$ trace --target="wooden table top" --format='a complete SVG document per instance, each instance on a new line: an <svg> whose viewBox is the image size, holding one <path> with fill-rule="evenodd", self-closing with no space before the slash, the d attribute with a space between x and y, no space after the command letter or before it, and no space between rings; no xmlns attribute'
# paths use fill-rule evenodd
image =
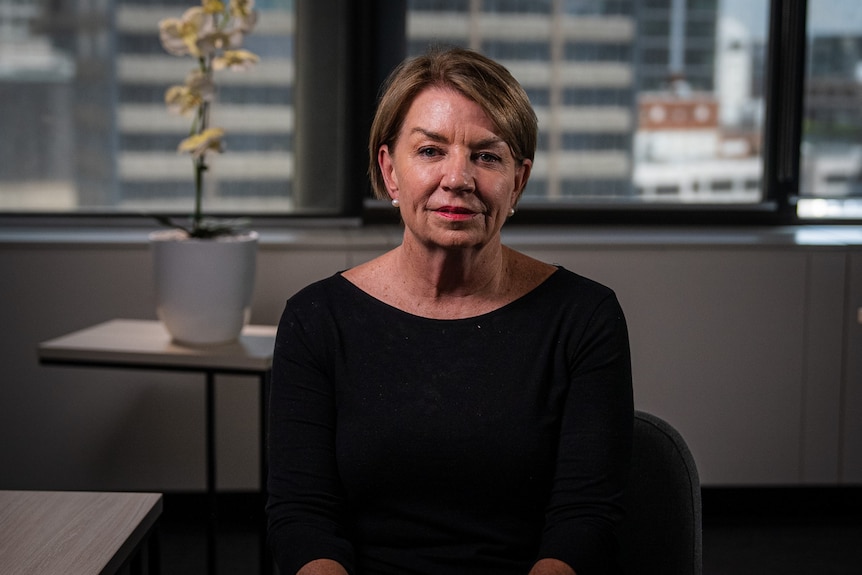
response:
<svg viewBox="0 0 862 575"><path fill-rule="evenodd" d="M62 492L28 491L0 491L0 573L7 575L95 575L115 573L132 554L150 531L162 511L162 495L151 493Z"/></svg>

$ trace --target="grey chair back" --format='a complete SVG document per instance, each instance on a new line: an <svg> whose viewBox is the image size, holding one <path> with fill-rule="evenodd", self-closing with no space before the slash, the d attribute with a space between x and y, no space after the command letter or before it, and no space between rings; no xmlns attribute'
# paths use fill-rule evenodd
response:
<svg viewBox="0 0 862 575"><path fill-rule="evenodd" d="M677 430L664 420L646 412L636 411L634 421L632 462L629 481L625 495L626 515L618 530L621 562L625 575L702 575L702 513L700 483L695 461L684 440Z"/></svg>

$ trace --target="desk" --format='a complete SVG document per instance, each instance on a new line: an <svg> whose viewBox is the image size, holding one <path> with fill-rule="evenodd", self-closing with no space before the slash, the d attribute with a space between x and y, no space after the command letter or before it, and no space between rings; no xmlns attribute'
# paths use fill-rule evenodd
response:
<svg viewBox="0 0 862 575"><path fill-rule="evenodd" d="M163 510L161 494L144 493L50 492L28 491L0 491L0 573L7 575L114 575L128 565L135 572L159 573L158 537L151 537L157 520Z"/></svg>
<svg viewBox="0 0 862 575"><path fill-rule="evenodd" d="M116 319L41 343L38 347L38 356L41 364L50 365L199 372L206 376L206 488L210 501L211 519L209 533L208 557L209 573L214 572L214 530L216 481L215 460L215 375L220 374L245 375L257 376L260 384L260 490L263 497L266 492L266 401L271 370L276 326L247 325L236 342L222 345L194 347L175 344L160 321ZM261 538L261 561L266 566L265 531Z"/></svg>

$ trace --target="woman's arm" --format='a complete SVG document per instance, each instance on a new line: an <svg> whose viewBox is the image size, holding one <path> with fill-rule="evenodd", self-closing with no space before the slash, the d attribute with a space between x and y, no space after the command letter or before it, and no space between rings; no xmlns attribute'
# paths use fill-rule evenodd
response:
<svg viewBox="0 0 862 575"><path fill-rule="evenodd" d="M555 478L547 510L545 527L539 557L556 558L582 574L614 572L616 545L615 525L623 515L622 494L627 479L632 437L633 417L631 370L628 337L624 316L616 297L608 296L596 305L584 330L574 332L569 352L570 370L569 390L564 405Z"/></svg>
<svg viewBox="0 0 862 575"><path fill-rule="evenodd" d="M351 543L345 536L342 520L343 487L337 469L335 454L335 423L334 389L331 376L324 367L328 364L327 351L333 347L325 338L331 330L317 315L307 311L310 306L300 298L300 302L289 303L281 320L276 341L270 390L268 451L268 533L269 543L281 573L293 575L323 558L338 562L346 571L351 569L353 553Z"/></svg>

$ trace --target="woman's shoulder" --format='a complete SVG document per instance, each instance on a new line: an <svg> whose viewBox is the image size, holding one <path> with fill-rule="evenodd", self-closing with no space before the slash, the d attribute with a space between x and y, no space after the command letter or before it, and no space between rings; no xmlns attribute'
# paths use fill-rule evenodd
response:
<svg viewBox="0 0 862 575"><path fill-rule="evenodd" d="M531 305L543 309L548 313L565 315L573 313L577 315L585 313L590 315L599 309L609 310L612 314L618 314L620 305L615 291L606 285L558 264L554 264L554 272L524 299Z"/></svg>
<svg viewBox="0 0 862 575"><path fill-rule="evenodd" d="M561 265L556 265L557 270L553 275L553 283L557 289L566 289L577 290L583 292L590 292L595 294L600 297L614 294L614 290L610 287L596 280L571 270Z"/></svg>
<svg viewBox="0 0 862 575"><path fill-rule="evenodd" d="M583 294L588 291L600 297L614 293L612 289L595 280L568 269L560 264L541 261L517 251L511 250L511 259L514 263L511 274L526 286L539 287L546 289ZM526 293L534 290L525 289Z"/></svg>
<svg viewBox="0 0 862 575"><path fill-rule="evenodd" d="M505 248L507 267L507 274L509 278L510 289L515 299L527 294L546 282L553 275L558 271L557 267L534 258L523 253L509 248Z"/></svg>
<svg viewBox="0 0 862 575"><path fill-rule="evenodd" d="M342 276L343 272L339 271L331 275L308 284L289 297L287 303L288 308L298 309L317 308L327 306L334 302L343 301L350 297L349 283Z"/></svg>

